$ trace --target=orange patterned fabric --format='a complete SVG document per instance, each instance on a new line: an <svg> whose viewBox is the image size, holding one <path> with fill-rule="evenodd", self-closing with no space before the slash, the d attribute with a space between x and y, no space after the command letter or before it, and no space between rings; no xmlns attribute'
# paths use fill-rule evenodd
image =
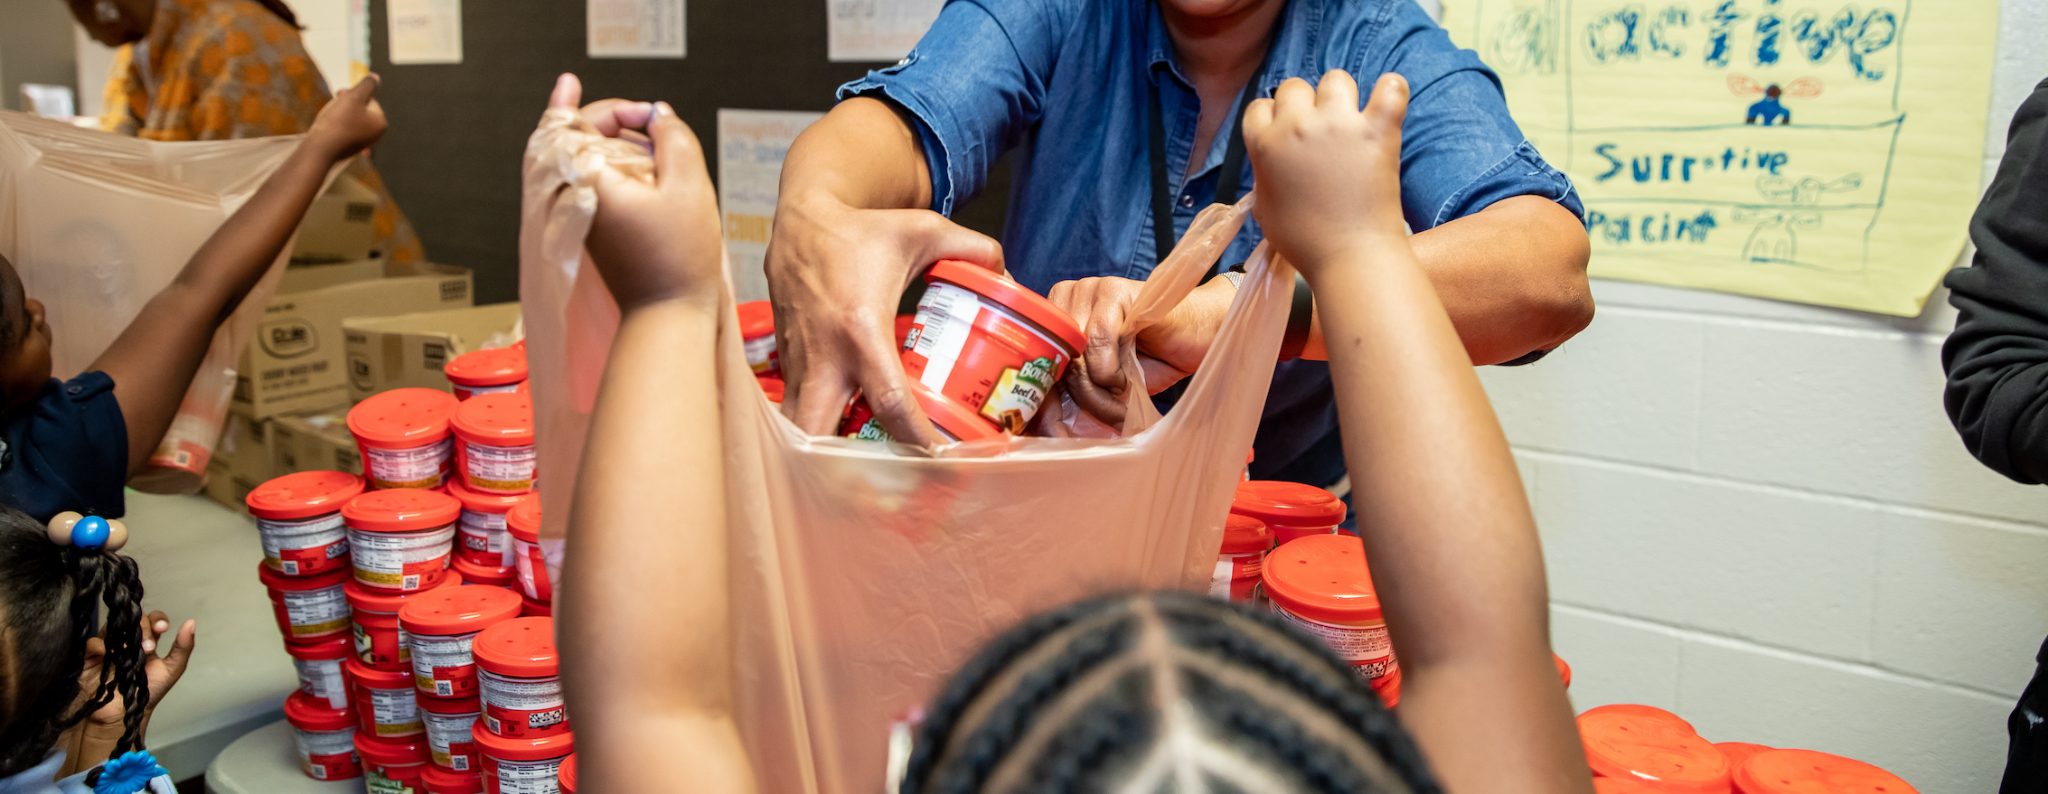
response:
<svg viewBox="0 0 2048 794"><path fill-rule="evenodd" d="M122 47L116 54L107 87L102 129L156 141L218 140L304 133L332 94L304 47L297 30L253 0L160 0L149 36L141 44ZM424 261L420 242L366 156L351 164L347 171L384 199L375 220L380 247L394 262Z"/></svg>

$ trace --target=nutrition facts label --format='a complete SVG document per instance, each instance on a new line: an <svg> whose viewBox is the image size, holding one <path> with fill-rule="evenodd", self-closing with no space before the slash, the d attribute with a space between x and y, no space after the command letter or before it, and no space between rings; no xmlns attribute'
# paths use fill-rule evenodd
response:
<svg viewBox="0 0 2048 794"><path fill-rule="evenodd" d="M365 447L369 477L378 488L408 487L430 487L438 483L445 472L452 449L452 440L410 449L389 450L372 447Z"/></svg>
<svg viewBox="0 0 2048 794"><path fill-rule="evenodd" d="M423 716L431 754L437 765L457 771L468 771L471 767L472 756L468 749L472 745L471 730L478 716L478 712L451 714L424 712ZM459 755L454 752L454 748L460 748L464 751Z"/></svg>
<svg viewBox="0 0 2048 794"><path fill-rule="evenodd" d="M561 758L542 761L530 762L498 761L498 791L502 794L559 794L558 772Z"/></svg>
<svg viewBox="0 0 2048 794"><path fill-rule="evenodd" d="M518 493L531 488L537 458L534 446L497 446L465 443L465 468L469 484L485 491Z"/></svg>
<svg viewBox="0 0 2048 794"><path fill-rule="evenodd" d="M456 681L474 677L474 663L471 648L475 633L456 636L428 635L412 635L409 645L412 657L411 661L417 684L422 690L432 690L435 695L442 697L456 697L458 683L463 684L462 688L468 691L471 681ZM467 691L459 694L472 694Z"/></svg>
<svg viewBox="0 0 2048 794"><path fill-rule="evenodd" d="M1331 625L1301 617L1276 607L1274 611L1283 619L1317 637L1340 657L1360 666L1377 664L1381 668L1386 668L1394 655L1390 637L1384 624L1365 627Z"/></svg>
<svg viewBox="0 0 2048 794"><path fill-rule="evenodd" d="M378 736L403 736L419 734L422 730L423 725L413 691L410 687L402 689L367 689L371 705L372 721Z"/></svg>
<svg viewBox="0 0 2048 794"><path fill-rule="evenodd" d="M422 575L440 570L452 543L455 530L453 525L424 532L386 533L355 531L350 532L354 566L357 579L373 585L410 591L421 588Z"/></svg>
<svg viewBox="0 0 2048 794"><path fill-rule="evenodd" d="M308 637L334 633L349 624L350 608L342 585L313 590L284 592L282 599L293 637Z"/></svg>
<svg viewBox="0 0 2048 794"><path fill-rule="evenodd" d="M331 559L347 553L346 535L339 512L298 521L258 520L260 541L267 561L286 575L300 575L299 555L288 555L284 552L316 549L321 550L316 556L321 559Z"/></svg>
<svg viewBox="0 0 2048 794"><path fill-rule="evenodd" d="M974 319L980 310L979 298L969 290L942 282L932 282L921 302L914 322L921 327L912 346L912 351L929 361L919 378L921 383L941 392L950 377L954 363L972 332Z"/></svg>

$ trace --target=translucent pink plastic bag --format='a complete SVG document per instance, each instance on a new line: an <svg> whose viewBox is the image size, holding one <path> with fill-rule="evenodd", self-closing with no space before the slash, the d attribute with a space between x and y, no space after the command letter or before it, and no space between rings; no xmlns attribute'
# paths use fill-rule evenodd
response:
<svg viewBox="0 0 2048 794"><path fill-rule="evenodd" d="M143 141L13 112L0 112L0 252L18 269L28 295L44 302L52 329L54 373L61 378L76 375L100 355L155 294L167 286L209 236L247 200L298 144L298 136L212 142L168 143ZM221 431L233 390L239 353L250 339L282 269L283 256L215 337L148 472L132 481L139 488L161 492L196 492Z"/></svg>
<svg viewBox="0 0 2048 794"><path fill-rule="evenodd" d="M956 445L913 457L879 444L803 435L765 399L746 362L730 298L719 333L721 416L723 430L734 597L734 657L741 728L764 792L873 792L884 780L891 723L928 700L954 668L989 638L1029 615L1102 591L1205 586L1220 545L1222 525L1256 427L1291 299L1292 276L1260 250L1204 366L1173 413L1160 420L1141 395L1132 397L1131 435L1109 439L1029 438ZM595 208L594 183L602 168L648 173L647 155L636 147L581 131L570 111L550 111L528 144L521 243L522 291L544 470L545 537L560 538L592 393L618 318L581 246ZM1214 211L1173 256L1147 284L1134 317L1155 318L1186 296L1243 221L1241 209ZM646 477L692 477L681 468Z"/></svg>

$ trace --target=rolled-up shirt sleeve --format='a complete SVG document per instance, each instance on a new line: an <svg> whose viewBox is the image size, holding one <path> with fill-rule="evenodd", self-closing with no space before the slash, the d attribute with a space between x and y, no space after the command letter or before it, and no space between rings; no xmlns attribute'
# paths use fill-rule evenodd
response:
<svg viewBox="0 0 2048 794"><path fill-rule="evenodd" d="M1411 85L1411 101L1404 128L1402 179L1404 213L1411 228L1419 232L1477 212L1503 199L1536 195L1555 201L1583 220L1585 210L1568 177L1548 163L1527 140L1511 116L1498 77L1471 51L1457 48L1445 31L1412 3L1396 3L1374 50L1382 55L1359 66L1362 83L1388 70L1403 75Z"/></svg>
<svg viewBox="0 0 2048 794"><path fill-rule="evenodd" d="M1944 404L1967 449L1988 467L2016 481L2029 484L2048 482L2048 299L2048 201L2048 85L2045 81L2021 107L2013 122L2006 154L1971 223L1971 237L1978 249L1972 267L1952 272L1946 282L1959 313L1957 325L1941 351L1947 377Z"/></svg>
<svg viewBox="0 0 2048 794"><path fill-rule="evenodd" d="M1047 82L1066 31L1075 15L1073 2L1062 0L950 0L913 50L900 62L838 87L837 99L871 95L893 103L913 118L932 179L932 209L950 215L957 203L980 193L995 162L1042 114Z"/></svg>

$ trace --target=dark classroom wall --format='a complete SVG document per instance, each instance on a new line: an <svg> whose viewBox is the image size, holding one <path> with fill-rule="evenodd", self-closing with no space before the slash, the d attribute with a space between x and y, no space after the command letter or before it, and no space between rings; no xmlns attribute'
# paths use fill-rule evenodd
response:
<svg viewBox="0 0 2048 794"><path fill-rule="evenodd" d="M688 0L686 59L590 59L585 56L585 6L581 0L473 0L463 3L463 64L393 66L389 61L383 1L371 2L372 67L385 78L380 98L391 120L391 130L374 151L376 165L422 237L431 259L475 268L479 302L516 300L520 156L557 74L572 70L584 80L587 100L612 96L672 102L715 158L717 108L827 111L835 86L881 64L833 63L826 60L826 10L823 0ZM992 235L1000 226L1007 179L1000 173L984 197L964 206L957 219Z"/></svg>

